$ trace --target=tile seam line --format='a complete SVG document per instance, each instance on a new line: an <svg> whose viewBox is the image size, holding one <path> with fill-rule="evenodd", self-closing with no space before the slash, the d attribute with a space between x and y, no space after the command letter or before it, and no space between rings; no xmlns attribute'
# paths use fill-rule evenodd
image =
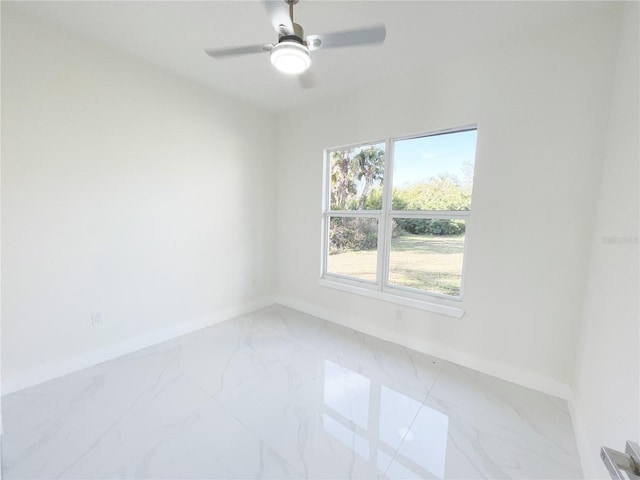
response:
<svg viewBox="0 0 640 480"><path fill-rule="evenodd" d="M403 445L414 423L422 409L426 407L426 403L434 387L440 378L444 369L444 364L442 364L439 369L435 379L427 391L424 398L421 403L420 407L417 411L399 445L395 451L392 457L383 474L386 479L390 468L397 456L399 451Z"/></svg>

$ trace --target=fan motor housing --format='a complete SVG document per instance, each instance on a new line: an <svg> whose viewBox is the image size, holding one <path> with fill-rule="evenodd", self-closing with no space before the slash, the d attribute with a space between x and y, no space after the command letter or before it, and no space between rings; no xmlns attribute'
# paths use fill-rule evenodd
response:
<svg viewBox="0 0 640 480"><path fill-rule="evenodd" d="M301 44L304 44L304 30L298 23L293 23L294 34L290 34L280 35L279 38L279 42L286 41L294 41Z"/></svg>

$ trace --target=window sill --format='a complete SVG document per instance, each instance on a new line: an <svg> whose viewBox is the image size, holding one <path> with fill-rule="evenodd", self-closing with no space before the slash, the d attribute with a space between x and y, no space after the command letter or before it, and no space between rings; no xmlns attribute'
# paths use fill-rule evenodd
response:
<svg viewBox="0 0 640 480"><path fill-rule="evenodd" d="M321 286L327 287L380 300L386 301L414 308L441 314L456 318L461 318L465 312L462 308L453 306L429 302L429 301L403 296L359 286L354 285L332 280L325 278L321 278L319 282Z"/></svg>

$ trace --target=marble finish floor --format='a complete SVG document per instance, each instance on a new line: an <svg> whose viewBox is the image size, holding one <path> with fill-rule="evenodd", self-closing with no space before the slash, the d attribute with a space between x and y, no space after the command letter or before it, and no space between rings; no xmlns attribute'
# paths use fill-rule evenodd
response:
<svg viewBox="0 0 640 480"><path fill-rule="evenodd" d="M1 477L8 479L170 478L174 479L259 478L475 479L480 478L553 479L582 478L567 402L303 314L277 305L1 398L4 428Z"/></svg>

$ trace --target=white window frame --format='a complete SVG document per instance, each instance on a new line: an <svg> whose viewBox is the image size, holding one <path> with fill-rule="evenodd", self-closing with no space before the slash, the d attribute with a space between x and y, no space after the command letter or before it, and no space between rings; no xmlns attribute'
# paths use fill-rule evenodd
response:
<svg viewBox="0 0 640 480"><path fill-rule="evenodd" d="M458 318L463 317L464 311L461 307L463 299L468 240L470 231L471 210L461 211L438 211L392 210L394 144L398 141L477 130L477 125L473 124L460 127L398 137L389 137L383 140L364 142L325 149L323 163L322 238L321 272L320 285L382 300L435 312ZM393 218L452 219L465 220L465 237L460 289L459 295L448 295L435 292L428 292L409 287L389 284L389 268ZM331 153L337 151L385 143L385 156L382 210L331 210ZM330 217L357 218L375 218L378 222L378 236L376 278L375 282L344 275L328 272Z"/></svg>

